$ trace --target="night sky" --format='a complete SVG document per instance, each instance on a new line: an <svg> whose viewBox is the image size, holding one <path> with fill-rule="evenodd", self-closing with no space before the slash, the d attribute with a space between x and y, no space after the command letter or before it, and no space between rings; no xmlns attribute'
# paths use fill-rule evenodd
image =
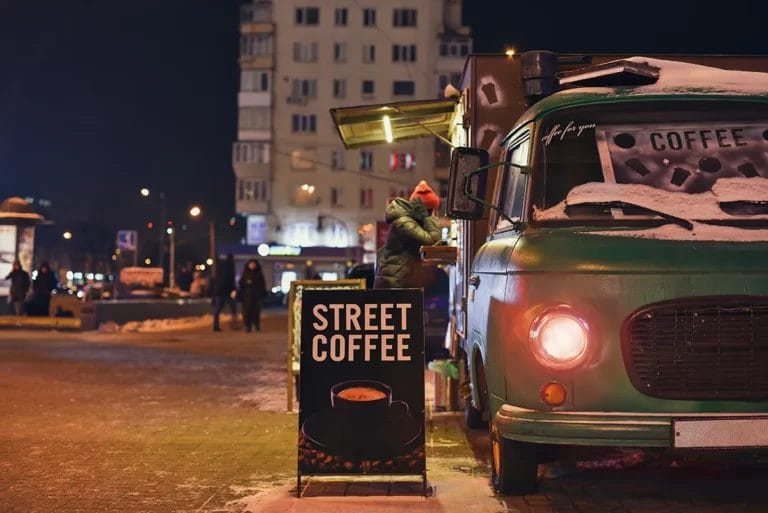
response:
<svg viewBox="0 0 768 513"><path fill-rule="evenodd" d="M44 197L54 202L54 218L61 227L73 221L100 223L115 228L131 228L143 224L151 211L136 195L142 185L167 194L172 217L180 218L190 203L202 203L218 218L227 218L234 212L234 179L230 164L231 144L236 135L236 94L238 87L238 0L0 0L0 198L14 195ZM466 0L464 9L465 23L473 27L476 52L497 52L509 44L520 50L547 49L558 51L657 53L768 53L768 31L765 27L765 13L756 11L759 2L721 2L717 11L700 2L603 2L574 2Z"/></svg>

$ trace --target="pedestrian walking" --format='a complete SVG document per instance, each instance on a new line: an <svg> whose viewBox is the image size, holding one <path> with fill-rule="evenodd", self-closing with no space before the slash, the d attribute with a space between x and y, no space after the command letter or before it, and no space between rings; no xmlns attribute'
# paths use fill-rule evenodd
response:
<svg viewBox="0 0 768 513"><path fill-rule="evenodd" d="M385 218L389 226L386 243L378 252L374 288L401 288L422 286L419 281L420 247L435 244L441 240L441 231L437 220L431 212L439 207L439 198L423 179L413 191L409 199L399 197L391 200L387 206Z"/></svg>
<svg viewBox="0 0 768 513"><path fill-rule="evenodd" d="M263 301L266 295L266 290L265 279L259 262L255 259L249 259L239 281L238 295L243 303L242 310L242 314L245 327L245 331L250 332L253 326L256 331L260 331L260 318Z"/></svg>
<svg viewBox="0 0 768 513"><path fill-rule="evenodd" d="M236 322L237 316L237 309L235 300L233 296L236 290L235 281L235 273L234 258L232 254L228 254L225 260L220 261L217 265L212 294L214 310L213 331L221 331L220 324L220 315L225 306L228 305L232 313L232 318L233 326Z"/></svg>
<svg viewBox="0 0 768 513"><path fill-rule="evenodd" d="M28 309L28 315L48 316L52 292L57 288L58 281L47 262L43 262L39 267L32 285L33 294Z"/></svg>
<svg viewBox="0 0 768 513"><path fill-rule="evenodd" d="M23 269L19 260L14 260L11 272L4 278L11 281L8 301L11 308L11 313L19 316L24 313L24 304L30 288L31 282L29 274Z"/></svg>

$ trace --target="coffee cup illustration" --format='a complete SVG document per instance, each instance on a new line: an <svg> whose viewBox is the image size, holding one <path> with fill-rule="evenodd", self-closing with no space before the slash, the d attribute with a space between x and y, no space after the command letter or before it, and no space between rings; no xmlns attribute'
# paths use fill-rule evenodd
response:
<svg viewBox="0 0 768 513"><path fill-rule="evenodd" d="M379 381L358 379L341 382L332 386L330 390L330 398L332 410L345 416L354 421L377 421L383 417L395 415L408 416L408 405L402 401L392 401L392 387Z"/></svg>
<svg viewBox="0 0 768 513"><path fill-rule="evenodd" d="M423 419L411 416L409 406L405 401L394 400L391 386L379 381L367 379L355 379L339 382L330 387L329 408L319 410L309 416L302 426L302 434L306 442L310 443L313 448L322 451L325 455L337 456L349 461L374 460L385 461L412 450L423 436Z"/></svg>

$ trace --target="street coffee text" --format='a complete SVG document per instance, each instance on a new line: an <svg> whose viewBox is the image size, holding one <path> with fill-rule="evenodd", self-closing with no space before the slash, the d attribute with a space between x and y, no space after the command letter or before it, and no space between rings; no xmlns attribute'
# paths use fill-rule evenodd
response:
<svg viewBox="0 0 768 513"><path fill-rule="evenodd" d="M411 339L411 333L407 332L407 312L414 306L409 303L390 303L356 304L333 303L315 305L312 310L313 318L313 328L321 332L314 335L312 341L312 359L321 362L329 360L334 362L351 361L368 361L378 360L384 362L410 361L409 346Z"/></svg>

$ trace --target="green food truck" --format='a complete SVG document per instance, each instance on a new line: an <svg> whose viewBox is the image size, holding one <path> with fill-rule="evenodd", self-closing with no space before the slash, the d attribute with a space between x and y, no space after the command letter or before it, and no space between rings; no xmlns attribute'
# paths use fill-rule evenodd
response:
<svg viewBox="0 0 768 513"><path fill-rule="evenodd" d="M446 100L331 111L347 145L379 142L372 117L388 107L388 140L428 135L450 140L453 146L446 213L457 220L452 333L456 354L465 360L472 389L466 420L471 427L486 421L490 426L493 486L500 492L522 494L534 491L543 448L574 445L685 448L747 448L768 446L768 73L766 58L686 56L642 57L556 55L549 52L531 52L517 56L472 56L467 60L462 85Z"/></svg>

